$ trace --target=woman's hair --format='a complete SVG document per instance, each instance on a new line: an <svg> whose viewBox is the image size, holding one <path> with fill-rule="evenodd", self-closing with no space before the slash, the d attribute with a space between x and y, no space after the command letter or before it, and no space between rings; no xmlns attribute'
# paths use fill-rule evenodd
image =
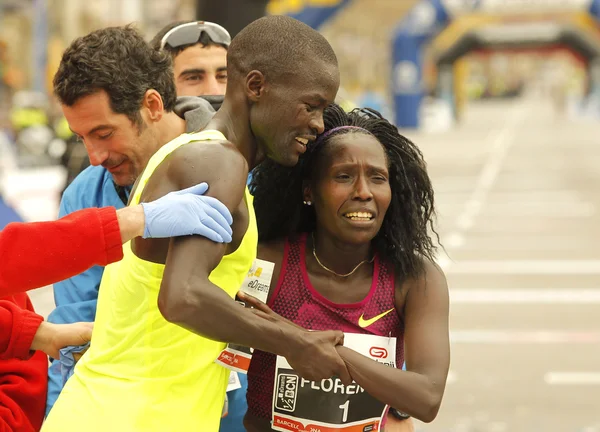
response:
<svg viewBox="0 0 600 432"><path fill-rule="evenodd" d="M438 245L440 240L435 229L434 193L422 154L415 144L399 133L397 128L391 124L376 111L369 109L355 109L348 114L340 106L333 104L324 111L325 132L306 150L295 167L283 167L268 159L254 169L251 183L259 233L259 241L268 241L315 230L316 224L316 215L313 207L303 205L303 189L306 182L312 180L318 159L332 138L351 133L370 133L383 145L387 159L391 192L391 201L380 230L373 240L374 247L381 257L392 263L400 274L407 277L417 277L423 270L423 257L433 261L436 246L430 234L435 234ZM359 128L344 128L344 126L354 126Z"/></svg>

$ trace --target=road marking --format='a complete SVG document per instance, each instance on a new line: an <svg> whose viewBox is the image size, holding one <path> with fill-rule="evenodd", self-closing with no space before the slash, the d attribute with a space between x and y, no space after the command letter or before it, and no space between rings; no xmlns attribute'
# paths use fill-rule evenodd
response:
<svg viewBox="0 0 600 432"><path fill-rule="evenodd" d="M465 251L474 252L476 257L484 251L495 251L512 252L506 257L511 257L515 250L515 243L517 242L521 245L521 249L529 251L531 256L535 256L535 252L545 252L554 251L564 252L569 251L594 250L598 244L592 237L583 238L567 234L561 236L555 235L546 235L541 233L536 235L525 235L518 233L510 233L508 232L500 238L491 233L485 235L479 234L478 237L470 237L469 240L462 249L461 253L465 253ZM451 246L450 239L444 235L444 246L447 248Z"/></svg>
<svg viewBox="0 0 600 432"><path fill-rule="evenodd" d="M508 152L515 142L514 137L517 129L527 118L527 110L528 104L520 103L513 110L501 129L492 132L485 138L485 142L490 143L488 155L475 182L475 187L470 195L456 221L456 228L455 232L450 233L449 237L454 238L453 243L459 247L465 242L462 238L467 231L471 229L475 222L476 217L479 215L492 188L501 170L505 159Z"/></svg>
<svg viewBox="0 0 600 432"><path fill-rule="evenodd" d="M552 371L554 372L549 372L544 375L544 381L550 385L600 385L600 372L560 372Z"/></svg>
<svg viewBox="0 0 600 432"><path fill-rule="evenodd" d="M600 288L596 289L586 289L570 288L568 289L450 289L450 299L452 304L600 304Z"/></svg>
<svg viewBox="0 0 600 432"><path fill-rule="evenodd" d="M453 261L442 255L438 260L438 264L449 274L483 274L487 275L500 274L531 274L554 275L600 275L600 260L473 260Z"/></svg>
<svg viewBox="0 0 600 432"><path fill-rule="evenodd" d="M600 343L600 332L581 331L527 330L455 330L450 332L450 339L452 343L463 344L539 344L543 345L548 344L596 344Z"/></svg>

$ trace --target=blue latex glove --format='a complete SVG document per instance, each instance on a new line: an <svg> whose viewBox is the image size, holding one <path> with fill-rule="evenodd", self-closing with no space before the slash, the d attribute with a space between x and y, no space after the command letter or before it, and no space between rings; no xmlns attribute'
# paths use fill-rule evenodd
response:
<svg viewBox="0 0 600 432"><path fill-rule="evenodd" d="M188 235L200 235L219 243L229 243L232 239L232 230L230 226L234 220L226 206L213 197L203 196L208 189L208 183L201 183L195 186L179 191L173 191L155 201L142 204L145 215L145 226L143 238L164 238Z"/></svg>
<svg viewBox="0 0 600 432"><path fill-rule="evenodd" d="M78 346L70 346L63 348L59 351L60 355L60 365L62 380L62 385L64 386L69 378L73 375L75 366L77 362L75 355L78 354L83 355L90 345L89 341L88 343Z"/></svg>

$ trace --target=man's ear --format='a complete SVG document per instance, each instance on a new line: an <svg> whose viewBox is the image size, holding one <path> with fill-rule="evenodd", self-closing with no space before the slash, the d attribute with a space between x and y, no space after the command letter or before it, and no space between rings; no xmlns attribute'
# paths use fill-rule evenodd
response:
<svg viewBox="0 0 600 432"><path fill-rule="evenodd" d="M146 92L142 101L142 109L146 114L147 120L151 122L157 122L161 119L164 114L164 108L162 98L158 91L149 88Z"/></svg>
<svg viewBox="0 0 600 432"><path fill-rule="evenodd" d="M265 77L263 73L257 70L252 70L247 74L245 82L245 89L248 99L253 102L257 102L261 98L264 93L265 89Z"/></svg>

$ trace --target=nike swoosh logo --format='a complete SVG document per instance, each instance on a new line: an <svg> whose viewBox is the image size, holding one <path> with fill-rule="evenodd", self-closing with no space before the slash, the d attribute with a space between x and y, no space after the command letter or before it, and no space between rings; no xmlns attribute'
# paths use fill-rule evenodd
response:
<svg viewBox="0 0 600 432"><path fill-rule="evenodd" d="M365 328L371 325L388 314L389 313L395 310L395 308L393 308L380 314L374 317L367 320L364 319L364 314L361 315L358 322L359 327L364 328Z"/></svg>

